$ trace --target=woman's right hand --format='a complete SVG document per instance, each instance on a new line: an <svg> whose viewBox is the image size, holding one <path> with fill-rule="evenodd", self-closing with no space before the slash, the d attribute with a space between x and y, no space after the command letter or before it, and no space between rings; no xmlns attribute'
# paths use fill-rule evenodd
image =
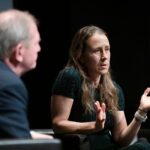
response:
<svg viewBox="0 0 150 150"><path fill-rule="evenodd" d="M96 114L96 129L100 130L104 129L105 122L106 118L106 107L105 103L101 103L101 105L99 101L97 101L95 102Z"/></svg>

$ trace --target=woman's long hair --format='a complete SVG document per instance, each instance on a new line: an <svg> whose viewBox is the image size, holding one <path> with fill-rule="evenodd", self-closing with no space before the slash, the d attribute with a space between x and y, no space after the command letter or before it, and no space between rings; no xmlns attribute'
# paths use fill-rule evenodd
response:
<svg viewBox="0 0 150 150"><path fill-rule="evenodd" d="M89 81L89 79L85 71L84 72L84 68L82 65L81 61L81 57L85 51L86 49L86 43L89 38L95 33L98 32L99 34L103 34L107 36L105 32L100 28L96 26L90 25L92 26L86 26L80 29L75 35L72 41L70 49L70 58L68 62L66 67L73 67L77 70L79 71L82 81L82 102L84 109L85 107L85 112L90 112L94 111L93 99L91 91L91 85ZM98 91L100 95L99 95L106 104L109 111L110 110L112 112L118 109L118 104L117 91L112 80L110 72L110 68L108 72L108 73L105 74L101 76L101 79L98 86Z"/></svg>

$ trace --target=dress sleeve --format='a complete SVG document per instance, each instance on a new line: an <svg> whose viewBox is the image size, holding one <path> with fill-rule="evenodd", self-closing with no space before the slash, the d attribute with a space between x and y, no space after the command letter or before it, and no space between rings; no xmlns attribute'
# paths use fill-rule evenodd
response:
<svg viewBox="0 0 150 150"><path fill-rule="evenodd" d="M75 97L79 88L80 80L79 73L78 75L77 71L72 68L67 68L69 69L65 69L61 71L60 71L53 85L52 90L52 95L61 95L71 98L75 99Z"/></svg>
<svg viewBox="0 0 150 150"><path fill-rule="evenodd" d="M124 94L122 89L119 85L115 83L115 84L117 88L118 102L119 110L124 110L125 108L125 99Z"/></svg>

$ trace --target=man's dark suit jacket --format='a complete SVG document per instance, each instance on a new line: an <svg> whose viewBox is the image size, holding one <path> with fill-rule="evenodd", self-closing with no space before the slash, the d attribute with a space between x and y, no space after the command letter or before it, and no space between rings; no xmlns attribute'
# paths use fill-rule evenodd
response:
<svg viewBox="0 0 150 150"><path fill-rule="evenodd" d="M1 61L0 62L0 138L31 138L29 126L27 117L27 113L28 95L27 90L23 82L6 64Z"/></svg>

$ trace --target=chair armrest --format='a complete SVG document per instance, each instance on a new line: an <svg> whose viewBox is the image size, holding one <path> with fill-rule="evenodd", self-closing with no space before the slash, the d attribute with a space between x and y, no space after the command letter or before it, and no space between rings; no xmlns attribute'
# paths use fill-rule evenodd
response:
<svg viewBox="0 0 150 150"><path fill-rule="evenodd" d="M31 129L31 133L32 131L36 132L43 134L52 135L53 136L54 135L54 131L51 129L34 129L32 130Z"/></svg>
<svg viewBox="0 0 150 150"><path fill-rule="evenodd" d="M0 150L51 150L49 149L56 150L60 150L62 149L61 145L61 141L58 139L50 139L52 140L44 139L35 139L37 140L33 139L3 139L5 140L0 140Z"/></svg>
<svg viewBox="0 0 150 150"><path fill-rule="evenodd" d="M63 150L88 150L90 149L88 139L87 141L87 136L84 134L55 134L53 130L51 129L33 129L35 130L31 130L33 131L44 134L52 135L55 138L61 140L62 144L62 146Z"/></svg>
<svg viewBox="0 0 150 150"><path fill-rule="evenodd" d="M87 139L87 136L83 134L54 134L54 137L60 139L62 141L62 145L63 149L68 150L87 150L91 149L89 147L89 143Z"/></svg>
<svg viewBox="0 0 150 150"><path fill-rule="evenodd" d="M150 129L140 129L138 134L138 138L146 138L150 143Z"/></svg>

